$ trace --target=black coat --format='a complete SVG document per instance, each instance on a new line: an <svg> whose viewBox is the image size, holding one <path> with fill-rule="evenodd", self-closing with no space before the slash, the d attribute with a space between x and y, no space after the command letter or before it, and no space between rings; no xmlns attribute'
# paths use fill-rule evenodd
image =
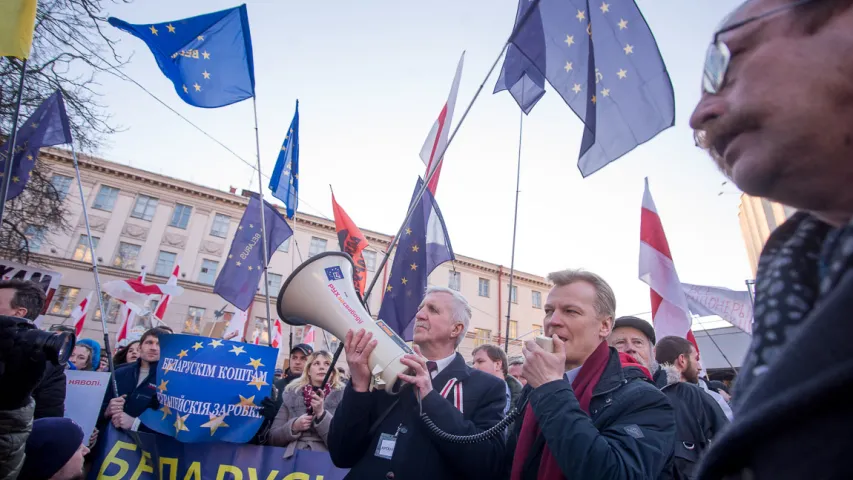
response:
<svg viewBox="0 0 853 480"><path fill-rule="evenodd" d="M675 411L676 425L676 441L672 462L660 478L665 479L695 479L701 455L709 448L712 441L728 424L728 419L714 398L707 394L701 387L686 382L667 380L667 371L661 368L654 375L655 383L669 399Z"/></svg>
<svg viewBox="0 0 853 480"><path fill-rule="evenodd" d="M116 369L114 375L118 390L119 396L126 394L124 412L133 417L139 417L147 408L156 409L160 407L156 395L156 387L155 383L157 362L150 363L148 376L140 383L138 382L140 373L141 359L134 363L122 365ZM115 398L111 382L105 393L98 421L102 424L105 424L104 413L111 399ZM140 431L150 431L141 427Z"/></svg>
<svg viewBox="0 0 853 480"><path fill-rule="evenodd" d="M492 479L499 475L504 451L503 435L498 435L486 441L468 445L455 444L440 440L429 431L419 416L418 404L413 389L408 387L397 396L378 390L363 393L355 392L349 383L335 413L328 438L328 445L331 457L337 467L351 468L348 478L359 479L394 478L407 480L422 479ZM433 379L433 390L422 399L423 410L437 426L447 433L465 435L478 433L491 427L502 419L506 403L506 383L494 376L472 369L466 365L462 356L457 354L455 359ZM463 413L459 412L450 401L442 398L439 391L453 377L462 383ZM375 456L378 442L382 434L394 435L400 427L392 457L388 460ZM368 435L371 425L399 399L372 435Z"/></svg>
<svg viewBox="0 0 853 480"><path fill-rule="evenodd" d="M565 378L542 385L534 390L529 384L523 390L519 405L529 401L542 432L534 442L522 472L522 479L536 479L544 447L547 443L565 478L590 480L597 479L657 479L669 463L673 452L676 430L674 413L669 401L648 378L644 372L635 367L622 367L618 353L610 347L610 357L598 384L594 387L589 416L582 410L569 382ZM504 473L508 477L512 467L512 459L523 423L517 420L509 438Z"/></svg>
<svg viewBox="0 0 853 480"><path fill-rule="evenodd" d="M42 379L33 391L32 396L36 403L35 408L34 419L50 417L64 417L64 406L66 394L66 378L64 368L47 361L45 370Z"/></svg>
<svg viewBox="0 0 853 480"><path fill-rule="evenodd" d="M789 340L765 374L753 378L753 384L742 390L737 386L734 393L738 397L734 420L721 436L716 439L701 463L699 477L703 479L772 479L777 478L832 479L850 478L850 457L853 445L850 427L853 423L853 411L850 407L850 393L853 382L853 358L850 354L850 339L853 335L853 269L848 269L832 292L805 319L798 334Z"/></svg>

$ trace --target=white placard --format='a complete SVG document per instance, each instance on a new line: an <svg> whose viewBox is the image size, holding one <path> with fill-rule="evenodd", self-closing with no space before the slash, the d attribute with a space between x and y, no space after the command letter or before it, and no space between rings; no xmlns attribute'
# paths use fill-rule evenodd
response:
<svg viewBox="0 0 853 480"><path fill-rule="evenodd" d="M73 420L84 430L84 438L88 439L91 435L95 428L105 392L110 380L110 372L66 370L65 417Z"/></svg>

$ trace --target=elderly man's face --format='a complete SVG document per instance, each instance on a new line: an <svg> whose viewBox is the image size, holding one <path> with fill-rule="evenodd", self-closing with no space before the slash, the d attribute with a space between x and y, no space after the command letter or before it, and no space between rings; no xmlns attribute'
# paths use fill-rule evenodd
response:
<svg viewBox="0 0 853 480"><path fill-rule="evenodd" d="M439 345L455 344L456 337L461 334L463 326L453 321L453 297L445 292L433 292L426 296L416 315L413 333L413 340L415 344L422 345L434 344Z"/></svg>
<svg viewBox="0 0 853 480"><path fill-rule="evenodd" d="M827 10L827 2L816 1L809 5L787 9L725 32L718 37L731 51L731 58L722 87L714 94L704 93L690 120L691 127L704 133L703 146L708 148L721 170L748 194L767 197L800 208L819 211L831 208L841 191L849 192L849 180L853 174L853 66L848 54L853 48L853 8L837 12L811 33L807 25L823 10ZM792 4L794 0L752 0L726 21L726 26L759 16L776 8Z"/></svg>
<svg viewBox="0 0 853 480"><path fill-rule="evenodd" d="M651 371L652 369L651 360L652 356L652 346L650 340L638 329L631 327L620 327L613 330L608 339L608 343L618 351L630 355L640 363Z"/></svg>

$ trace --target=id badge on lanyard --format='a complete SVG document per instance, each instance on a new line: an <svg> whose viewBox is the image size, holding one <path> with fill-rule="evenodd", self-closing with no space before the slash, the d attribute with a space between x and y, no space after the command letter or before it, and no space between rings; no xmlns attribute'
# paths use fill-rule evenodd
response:
<svg viewBox="0 0 853 480"><path fill-rule="evenodd" d="M393 453L395 448L398 435L404 427L400 423L394 435L392 435L385 433L381 434L375 452L375 456L381 458L388 460L392 460Z"/></svg>

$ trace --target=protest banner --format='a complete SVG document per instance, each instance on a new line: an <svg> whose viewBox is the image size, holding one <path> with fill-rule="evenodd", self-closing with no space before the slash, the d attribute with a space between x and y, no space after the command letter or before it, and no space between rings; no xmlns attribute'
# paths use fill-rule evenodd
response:
<svg viewBox="0 0 853 480"><path fill-rule="evenodd" d="M0 259L0 278L6 280L10 279L29 280L34 282L40 285L46 294L46 300L42 311L39 317L38 316L34 323L41 328L47 327L42 324L43 317L52 301L53 296L60 285L61 274L57 272L28 265L25 265L4 259Z"/></svg>
<svg viewBox="0 0 853 480"><path fill-rule="evenodd" d="M77 370L66 370L65 417L74 420L83 430L87 439L94 430L104 395L109 382L110 372L81 371Z"/></svg>
<svg viewBox="0 0 853 480"><path fill-rule="evenodd" d="M249 441L263 423L259 405L264 398L270 395L278 349L192 335L170 334L160 336L160 360L157 365L156 385L159 410L146 410L139 418L150 429L188 443L220 441L242 443Z"/></svg>
<svg viewBox="0 0 853 480"><path fill-rule="evenodd" d="M681 283L688 301L689 310L694 314L702 316L717 315L748 334L752 335L753 307L748 291L737 291L719 287L694 285Z"/></svg>
<svg viewBox="0 0 853 480"><path fill-rule="evenodd" d="M335 467L328 453L296 450L291 458L283 458L286 449L279 447L264 447L246 444L212 443L200 444L182 443L172 438L149 433L135 433L133 438L111 426L102 434L96 447L97 455L89 474L89 480L203 480L342 480L349 470Z"/></svg>

